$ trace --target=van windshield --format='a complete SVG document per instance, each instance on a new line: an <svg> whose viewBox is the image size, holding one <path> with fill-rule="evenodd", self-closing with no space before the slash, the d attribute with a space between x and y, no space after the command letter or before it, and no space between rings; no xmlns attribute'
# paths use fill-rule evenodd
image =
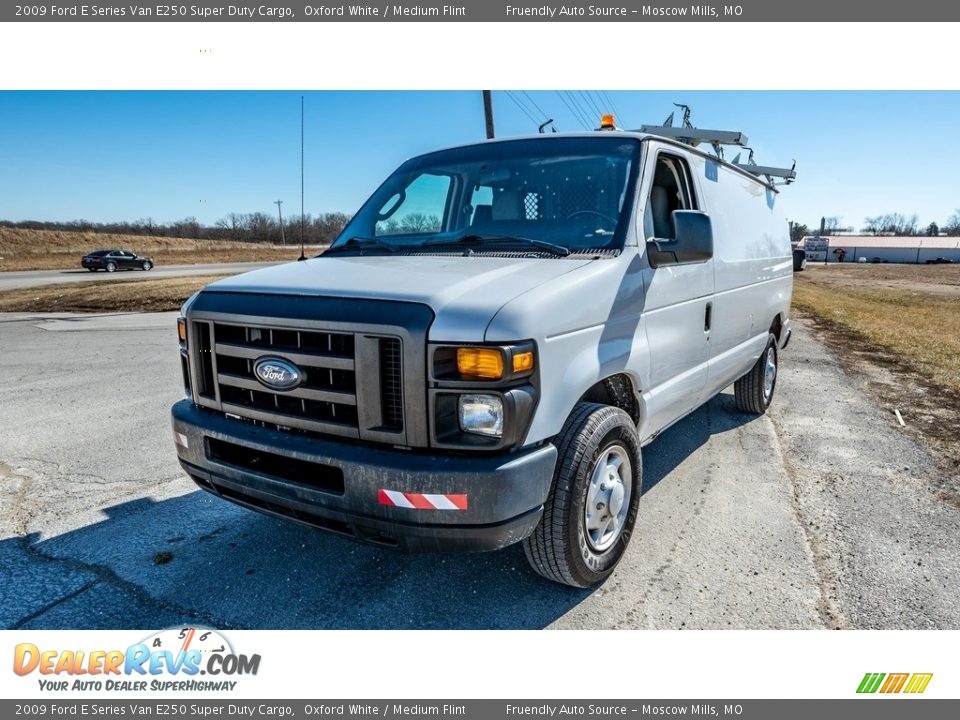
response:
<svg viewBox="0 0 960 720"><path fill-rule="evenodd" d="M535 252L552 250L554 255L566 255L568 251L622 248L639 164L640 143L633 138L599 136L587 137L529 139L476 145L429 154L405 162L368 200L331 247L331 251L389 252L463 247L475 250L509 250L519 248Z"/></svg>

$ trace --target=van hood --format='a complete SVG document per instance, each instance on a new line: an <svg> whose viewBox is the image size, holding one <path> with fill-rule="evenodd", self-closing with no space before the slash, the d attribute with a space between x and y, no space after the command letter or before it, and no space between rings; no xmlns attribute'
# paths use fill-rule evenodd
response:
<svg viewBox="0 0 960 720"><path fill-rule="evenodd" d="M530 290L591 263L593 258L509 258L454 255L448 256L378 256L322 257L265 268L217 281L206 287L204 291L360 298L415 302L428 305L436 316L430 332L430 339L436 341L482 341L488 324L502 306Z"/></svg>

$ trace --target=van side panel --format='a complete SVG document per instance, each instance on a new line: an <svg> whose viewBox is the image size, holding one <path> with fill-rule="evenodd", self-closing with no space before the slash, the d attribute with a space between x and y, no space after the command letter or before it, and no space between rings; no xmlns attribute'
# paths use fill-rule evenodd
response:
<svg viewBox="0 0 960 720"><path fill-rule="evenodd" d="M780 196L776 191L716 162L708 172L706 166L710 161L704 159L699 181L704 190L704 207L710 213L714 235L714 257L715 289L710 337L710 365L705 398L713 395L747 372L763 350L771 323L779 313L784 320L788 317L792 290L792 260L788 227L778 206Z"/></svg>
<svg viewBox="0 0 960 720"><path fill-rule="evenodd" d="M646 423L640 430L642 438L661 429L698 406L708 378L709 344L704 328L707 303L711 301L713 275L711 261L703 264L648 269L648 286L644 315L648 343L650 350L650 381L644 388L644 401L649 409Z"/></svg>
<svg viewBox="0 0 960 720"><path fill-rule="evenodd" d="M505 304L489 323L484 339L488 342L507 342L529 338L537 342L540 382L543 389L525 443L530 444L555 436L582 395L599 380L618 374L628 374L636 389L645 388L649 373L649 354L642 314L644 293L642 263L634 246L616 258L599 260L530 290Z"/></svg>

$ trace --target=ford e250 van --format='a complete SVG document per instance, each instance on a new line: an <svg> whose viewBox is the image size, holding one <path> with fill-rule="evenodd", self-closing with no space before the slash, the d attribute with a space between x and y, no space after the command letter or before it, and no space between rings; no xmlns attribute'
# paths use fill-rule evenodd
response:
<svg viewBox="0 0 960 720"><path fill-rule="evenodd" d="M186 398L172 408L179 462L199 487L232 502L368 543L411 551L482 551L522 542L532 568L551 580L585 588L605 580L622 557L636 526L641 487L641 447L733 382L739 411L763 414L774 397L780 352L790 339L792 260L787 225L777 208L778 192L769 181L683 143L652 135L616 131L493 140L432 153L406 161L371 196L328 250L314 259L264 269L212 283L185 303L179 324Z"/></svg>

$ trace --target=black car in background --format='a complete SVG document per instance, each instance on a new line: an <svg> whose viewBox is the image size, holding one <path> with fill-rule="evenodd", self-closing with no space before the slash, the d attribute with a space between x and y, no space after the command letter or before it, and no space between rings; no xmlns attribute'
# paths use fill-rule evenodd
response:
<svg viewBox="0 0 960 720"><path fill-rule="evenodd" d="M149 271L154 265L151 258L138 255L129 251L112 249L114 250L98 250L83 256L81 266L91 271L96 271L102 269L108 272L113 272L119 269L127 270L134 269Z"/></svg>

